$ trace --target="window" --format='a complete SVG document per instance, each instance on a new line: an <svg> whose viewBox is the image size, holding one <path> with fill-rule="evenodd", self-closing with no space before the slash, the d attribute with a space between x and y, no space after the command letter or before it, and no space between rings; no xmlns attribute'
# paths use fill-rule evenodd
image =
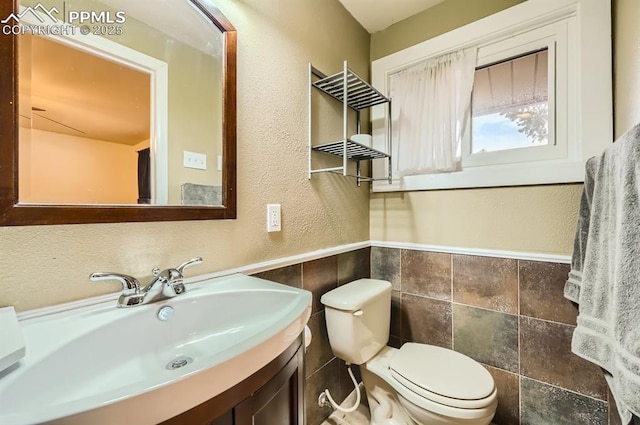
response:
<svg viewBox="0 0 640 425"><path fill-rule="evenodd" d="M373 191L423 190L447 188L482 187L581 182L584 177L584 164L589 157L599 154L611 142L613 132L611 83L610 2L587 0L529 0L513 7L373 62L372 67L373 86L387 94L390 77L413 63L464 48L477 48L477 59L472 100L472 114L466 126L462 144L462 171L395 178L393 184L374 182ZM385 110L375 107L372 113L373 145L379 149L386 148ZM392 143L392 158L397 157L397 143Z"/></svg>
<svg viewBox="0 0 640 425"><path fill-rule="evenodd" d="M549 135L548 68L548 48L541 51L530 53L498 63L477 68L475 72L472 102L471 154L485 153L513 149L529 148L553 144L553 135Z"/></svg>
<svg viewBox="0 0 640 425"><path fill-rule="evenodd" d="M473 88L471 126L463 144L463 168L496 166L500 164L520 164L559 159L567 155L567 130L568 110L555 107L568 103L566 90L557 90L557 84L566 85L569 66L567 59L556 54L567 46L566 22L560 22L527 31L509 38L488 43L478 48L478 59Z"/></svg>

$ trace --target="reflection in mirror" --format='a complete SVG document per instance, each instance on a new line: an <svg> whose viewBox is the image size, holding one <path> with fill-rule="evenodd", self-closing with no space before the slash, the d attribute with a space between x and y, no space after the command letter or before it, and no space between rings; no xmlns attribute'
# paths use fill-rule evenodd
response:
<svg viewBox="0 0 640 425"><path fill-rule="evenodd" d="M146 191L140 197L138 185L138 156L143 167L150 159L150 75L146 73L41 36L20 35L19 66L19 87L20 105L19 132L20 141L19 200L25 203L117 204L148 203L150 180L148 172L141 188Z"/></svg>
<svg viewBox="0 0 640 425"><path fill-rule="evenodd" d="M0 4L3 35L0 39L0 60L14 62L6 68L9 77L0 82L0 93L6 101L0 104L0 224L9 225L235 218L235 70L236 38L235 29L209 0L157 0L152 3L123 0L22 0L15 10L6 1Z"/></svg>
<svg viewBox="0 0 640 425"><path fill-rule="evenodd" d="M88 5L86 0L76 5L68 0L61 6L68 10L106 11L125 20L121 24L92 26L89 34L50 35L46 37L25 34L19 36L20 155L19 198L20 203L85 204L221 204L222 167L217 165L222 155L222 33L202 16L201 12L189 2L175 2L162 13L140 6L140 2L105 0ZM56 2L39 2L51 10ZM35 15L26 13L24 17L37 23ZM33 4L22 0L22 11ZM95 35L105 29L107 34Z"/></svg>

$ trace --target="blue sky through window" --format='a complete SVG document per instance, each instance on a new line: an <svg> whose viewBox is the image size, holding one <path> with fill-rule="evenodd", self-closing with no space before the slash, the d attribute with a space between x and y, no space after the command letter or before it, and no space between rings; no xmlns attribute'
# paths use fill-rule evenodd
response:
<svg viewBox="0 0 640 425"><path fill-rule="evenodd" d="M504 150L539 146L548 144L548 139L536 141L520 132L517 123L499 113L494 113L485 115L473 117L472 126L472 153L489 152Z"/></svg>

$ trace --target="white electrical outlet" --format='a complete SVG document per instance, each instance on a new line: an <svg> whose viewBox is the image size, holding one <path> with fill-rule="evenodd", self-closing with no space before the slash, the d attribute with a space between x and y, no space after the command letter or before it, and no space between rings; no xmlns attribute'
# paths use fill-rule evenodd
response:
<svg viewBox="0 0 640 425"><path fill-rule="evenodd" d="M267 232L277 232L281 231L281 208L280 204L267 204Z"/></svg>
<svg viewBox="0 0 640 425"><path fill-rule="evenodd" d="M206 154L191 152L187 151L183 151L183 166L186 168L192 168L197 169L206 170Z"/></svg>

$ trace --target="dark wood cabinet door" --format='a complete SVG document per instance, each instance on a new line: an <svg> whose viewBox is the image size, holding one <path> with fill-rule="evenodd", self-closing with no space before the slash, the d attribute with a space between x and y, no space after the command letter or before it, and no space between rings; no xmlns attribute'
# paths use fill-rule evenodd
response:
<svg viewBox="0 0 640 425"><path fill-rule="evenodd" d="M233 412L229 411L224 414L216 419L210 422L208 425L234 425L233 418Z"/></svg>
<svg viewBox="0 0 640 425"><path fill-rule="evenodd" d="M297 354L289 361L285 367L264 386L246 400L235 407L234 414L235 418L234 425L303 425L303 394L302 390L303 380L303 350L299 350Z"/></svg>
<svg viewBox="0 0 640 425"><path fill-rule="evenodd" d="M160 424L162 425L304 425L303 401L304 367L304 349L301 336L296 341L279 356L263 368L235 386L207 401Z"/></svg>

